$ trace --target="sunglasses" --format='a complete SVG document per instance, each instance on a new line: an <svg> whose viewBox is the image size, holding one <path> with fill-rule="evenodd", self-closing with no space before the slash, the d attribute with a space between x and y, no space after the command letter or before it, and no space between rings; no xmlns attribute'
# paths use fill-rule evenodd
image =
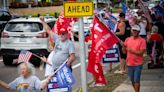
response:
<svg viewBox="0 0 164 92"><path fill-rule="evenodd" d="M133 31L137 31L140 32L138 30L133 29Z"/></svg>
<svg viewBox="0 0 164 92"><path fill-rule="evenodd" d="M66 33L61 33L58 35L64 35L68 33Z"/></svg>

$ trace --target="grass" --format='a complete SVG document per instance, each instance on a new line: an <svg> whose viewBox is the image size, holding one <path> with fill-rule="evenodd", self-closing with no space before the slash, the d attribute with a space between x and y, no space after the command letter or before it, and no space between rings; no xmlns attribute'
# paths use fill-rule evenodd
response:
<svg viewBox="0 0 164 92"><path fill-rule="evenodd" d="M89 86L91 83L88 84L88 92L111 92L122 83L123 83L123 80L124 82L127 78L127 74L114 74L114 71L120 68L119 67L118 65L116 68L114 68L112 72L109 72L105 74L105 78L107 82L107 85L102 87L89 87ZM81 88L77 91L75 92L82 92L81 89Z"/></svg>
<svg viewBox="0 0 164 92"><path fill-rule="evenodd" d="M127 74L114 74L114 70L115 72L118 68L119 70L119 66L118 66L114 68L111 73L107 73L105 74L105 78L107 82L107 85L102 87L89 87L89 86L91 83L88 84L88 92L113 92L113 90L126 80L128 78ZM145 63L150 60L150 57L148 56L144 56L144 63ZM77 91L75 92L82 92L81 89L81 88Z"/></svg>

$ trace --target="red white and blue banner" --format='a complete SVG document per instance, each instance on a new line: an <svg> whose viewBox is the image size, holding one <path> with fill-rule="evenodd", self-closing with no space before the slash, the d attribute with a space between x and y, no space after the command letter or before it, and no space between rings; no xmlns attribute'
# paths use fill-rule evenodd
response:
<svg viewBox="0 0 164 92"><path fill-rule="evenodd" d="M109 18L108 21L108 25L107 25L109 28L109 30L115 32L118 26L118 22L117 24L118 19L119 18L117 18L111 14L107 17Z"/></svg>
<svg viewBox="0 0 164 92"><path fill-rule="evenodd" d="M70 69L67 65L68 64L63 64L61 68L60 66L60 68L57 72L53 77L48 85L48 92L71 92L71 87L75 82L75 80Z"/></svg>
<svg viewBox="0 0 164 92"><path fill-rule="evenodd" d="M154 7L154 9L156 17L161 16L162 18L163 24L164 22L164 7L160 6L162 5L157 5L159 6Z"/></svg>
<svg viewBox="0 0 164 92"><path fill-rule="evenodd" d="M146 18L148 19L149 23L152 23L152 19L150 15L150 13L148 7L144 5L142 0L136 0L138 1L138 5L143 12Z"/></svg>

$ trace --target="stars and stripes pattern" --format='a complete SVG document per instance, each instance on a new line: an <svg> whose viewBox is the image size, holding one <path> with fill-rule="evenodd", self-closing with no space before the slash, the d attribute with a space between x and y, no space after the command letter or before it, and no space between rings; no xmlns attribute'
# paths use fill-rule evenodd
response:
<svg viewBox="0 0 164 92"><path fill-rule="evenodd" d="M117 22L118 20L119 19L114 16L110 14L109 17L108 24L109 30L113 31L114 33L116 31L118 24Z"/></svg>
<svg viewBox="0 0 164 92"><path fill-rule="evenodd" d="M32 54L31 52L25 50L21 50L21 51L18 58L18 63L25 62L29 62L30 58L31 58Z"/></svg>

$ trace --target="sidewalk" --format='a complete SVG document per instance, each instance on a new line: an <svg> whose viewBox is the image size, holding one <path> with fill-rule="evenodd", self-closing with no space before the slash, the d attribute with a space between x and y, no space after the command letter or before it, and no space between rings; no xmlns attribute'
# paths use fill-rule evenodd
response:
<svg viewBox="0 0 164 92"><path fill-rule="evenodd" d="M146 63L143 67L143 69L141 79L141 87L140 92L164 92L164 69L149 69L148 71L147 66L147 65ZM134 92L133 88L130 81L128 79L125 81L112 92Z"/></svg>

